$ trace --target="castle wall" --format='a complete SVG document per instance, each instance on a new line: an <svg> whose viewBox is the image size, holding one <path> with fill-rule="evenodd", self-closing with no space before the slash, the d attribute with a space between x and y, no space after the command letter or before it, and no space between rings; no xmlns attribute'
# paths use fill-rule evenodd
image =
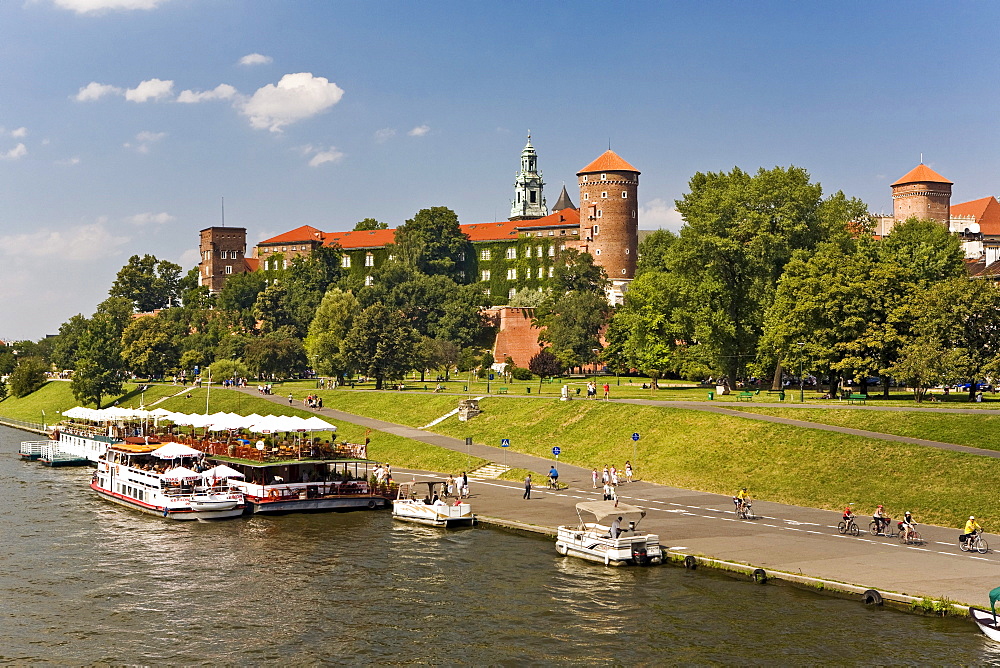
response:
<svg viewBox="0 0 1000 668"><path fill-rule="evenodd" d="M581 239L587 242L588 249L597 264L604 267L610 280L631 279L635 276L638 245L638 204L637 199L638 173L623 171L607 171L603 172L583 173L577 177L580 189L580 219Z"/></svg>

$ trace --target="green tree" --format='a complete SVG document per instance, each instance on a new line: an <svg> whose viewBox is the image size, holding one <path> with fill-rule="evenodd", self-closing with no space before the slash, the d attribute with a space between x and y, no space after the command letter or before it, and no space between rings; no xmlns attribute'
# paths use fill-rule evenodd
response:
<svg viewBox="0 0 1000 668"><path fill-rule="evenodd" d="M221 359L212 363L209 367L211 379L217 383L226 380L231 380L247 378L250 374L246 366L242 362L226 359Z"/></svg>
<svg viewBox="0 0 1000 668"><path fill-rule="evenodd" d="M12 347L0 345L0 377L8 375L13 371L17 364L17 358Z"/></svg>
<svg viewBox="0 0 1000 668"><path fill-rule="evenodd" d="M214 297L210 292L208 287L199 285L200 272L200 268L196 266L191 269L179 280L177 290L183 306L190 309L206 309L211 308L214 302ZM232 277L243 275L237 274Z"/></svg>
<svg viewBox="0 0 1000 668"><path fill-rule="evenodd" d="M676 234L668 230L661 229L655 231L639 243L636 278L649 271L669 271L670 250L677 239Z"/></svg>
<svg viewBox="0 0 1000 668"><path fill-rule="evenodd" d="M61 325L53 348L52 363L59 369L74 369L76 360L76 353L80 339L87 329L88 321L82 314L77 314Z"/></svg>
<svg viewBox="0 0 1000 668"><path fill-rule="evenodd" d="M290 327L294 332L297 322L284 284L274 284L269 286L258 295L251 311L254 318L258 321L261 332L266 334L275 332L280 329Z"/></svg>
<svg viewBox="0 0 1000 668"><path fill-rule="evenodd" d="M21 398L33 393L44 385L46 381L46 373L50 367L40 357L27 357L19 360L17 366L9 377L10 391L16 397Z"/></svg>
<svg viewBox="0 0 1000 668"><path fill-rule="evenodd" d="M266 280L263 272L246 272L230 276L225 283L216 300L217 309L231 311L249 311L253 306L259 294L267 287Z"/></svg>
<svg viewBox="0 0 1000 668"><path fill-rule="evenodd" d="M111 297L122 297L131 301L136 311L147 312L172 306L179 302L179 291L181 267L169 261L159 260L154 256L148 254L143 256L133 255L128 262L119 272L109 292Z"/></svg>
<svg viewBox="0 0 1000 668"><path fill-rule="evenodd" d="M123 297L111 297L98 304L94 316L101 315L107 316L110 324L117 333L119 339L125 328L131 323L134 312L133 305L131 301Z"/></svg>
<svg viewBox="0 0 1000 668"><path fill-rule="evenodd" d="M103 397L120 393L126 376L121 349L121 332L113 316L107 313L99 313L90 319L87 332L81 338L77 353L77 362L71 382L71 388L76 399L82 403L93 403L101 409Z"/></svg>
<svg viewBox="0 0 1000 668"><path fill-rule="evenodd" d="M247 368L257 376L263 378L287 378L305 371L308 365L302 341L295 336L293 328L285 327L255 339L248 344L244 356L243 361Z"/></svg>
<svg viewBox="0 0 1000 668"><path fill-rule="evenodd" d="M341 266L342 249L338 246L315 248L309 257L298 257L293 259L282 282L285 293L285 309L288 313L299 337L305 337L318 307L327 291L341 280L343 273Z"/></svg>
<svg viewBox="0 0 1000 668"><path fill-rule="evenodd" d="M122 334L122 356L127 369L131 370L133 374L145 378L162 378L167 371L176 367L179 361L180 352L175 342L175 329L172 323L165 318L147 316L134 319Z"/></svg>
<svg viewBox="0 0 1000 668"><path fill-rule="evenodd" d="M535 290L524 288L516 292L512 298L508 300L508 305L515 308L534 308L540 306L544 301L547 295L544 291Z"/></svg>
<svg viewBox="0 0 1000 668"><path fill-rule="evenodd" d="M554 264L553 277L550 283L550 292L553 299L557 299L560 295L571 292L586 292L603 294L609 284L608 278L603 267L595 264L591 255L572 248L567 248L559 253Z"/></svg>
<svg viewBox="0 0 1000 668"><path fill-rule="evenodd" d="M307 354L313 369L320 374L341 377L350 370L344 350L344 340L351 328L355 317L361 310L357 298L351 293L335 288L328 291L324 296L309 327L309 331L304 343Z"/></svg>
<svg viewBox="0 0 1000 668"><path fill-rule="evenodd" d="M9 393L7 381L4 377L0 377L0 401L2 401L8 397Z"/></svg>
<svg viewBox="0 0 1000 668"><path fill-rule="evenodd" d="M388 229L388 223L378 221L374 218L365 218L357 223L354 227L354 231L370 231Z"/></svg>
<svg viewBox="0 0 1000 668"><path fill-rule="evenodd" d="M607 323L611 313L610 306L602 293L588 292L570 292L556 299L554 303L538 309L538 317L535 321L545 328L539 335L539 341L550 344L553 353L565 368L570 368L598 360L601 348L600 335L602 329Z"/></svg>
<svg viewBox="0 0 1000 668"><path fill-rule="evenodd" d="M918 403L922 401L927 390L945 381L955 373L955 367L960 358L958 351L946 349L934 336L918 336L909 342L901 349L898 360L886 370L895 378L904 382L913 389L915 399Z"/></svg>
<svg viewBox="0 0 1000 668"><path fill-rule="evenodd" d="M445 206L419 210L416 215L395 230L395 252L403 263L425 274L446 276L459 283L466 282L462 266L462 260L471 250L470 239L460 230L458 216Z"/></svg>
<svg viewBox="0 0 1000 668"><path fill-rule="evenodd" d="M355 319L353 326L345 338L344 347L348 364L358 372L376 378L376 389L382 389L385 380L401 378L406 371L412 368L411 354L416 344L416 337L401 312L392 310L381 304L375 304L363 310Z"/></svg>

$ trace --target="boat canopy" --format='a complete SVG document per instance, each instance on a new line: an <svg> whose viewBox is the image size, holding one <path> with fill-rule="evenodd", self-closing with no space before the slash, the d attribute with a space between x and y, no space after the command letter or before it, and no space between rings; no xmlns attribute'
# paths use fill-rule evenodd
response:
<svg viewBox="0 0 1000 668"><path fill-rule="evenodd" d="M590 502L582 502L576 504L578 515L585 512L595 516L598 523L602 523L608 517L612 516L621 517L627 521L632 521L637 522L646 515L646 511L639 507L614 501L592 501Z"/></svg>
<svg viewBox="0 0 1000 668"><path fill-rule="evenodd" d="M995 619L996 619L996 612L995 607L998 600L1000 600L1000 586L990 591L989 596L992 611Z"/></svg>
<svg viewBox="0 0 1000 668"><path fill-rule="evenodd" d="M163 474L162 478L169 480L188 480L200 478L201 474L185 467L177 467Z"/></svg>
<svg viewBox="0 0 1000 668"><path fill-rule="evenodd" d="M201 451L183 444L171 442L163 445L150 453L161 459L174 459L184 457L196 457L203 454Z"/></svg>
<svg viewBox="0 0 1000 668"><path fill-rule="evenodd" d="M233 468L224 464L221 464L201 473L201 476L206 479L216 478L220 479L233 477L244 478L244 474Z"/></svg>
<svg viewBox="0 0 1000 668"><path fill-rule="evenodd" d="M74 407L61 413L68 418L104 422L150 418L170 421L177 425L208 429L212 431L245 430L256 433L329 431L336 432L338 427L316 416L305 418L295 416L277 416L273 415L261 416L255 413L248 416L241 416L233 413L195 414L174 413L161 408L151 411L115 407L104 409L93 409L82 407Z"/></svg>

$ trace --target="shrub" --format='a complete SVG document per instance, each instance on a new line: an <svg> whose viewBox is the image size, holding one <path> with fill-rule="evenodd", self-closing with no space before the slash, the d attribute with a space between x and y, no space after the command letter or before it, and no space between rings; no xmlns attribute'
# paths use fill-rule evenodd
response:
<svg viewBox="0 0 1000 668"><path fill-rule="evenodd" d="M532 379L532 374L529 369L515 366L510 368L510 375L516 380L526 381Z"/></svg>

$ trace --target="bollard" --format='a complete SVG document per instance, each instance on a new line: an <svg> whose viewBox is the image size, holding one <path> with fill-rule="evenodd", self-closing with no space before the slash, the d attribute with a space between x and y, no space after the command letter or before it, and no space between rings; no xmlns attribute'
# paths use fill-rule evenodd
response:
<svg viewBox="0 0 1000 668"><path fill-rule="evenodd" d="M714 391L710 391L706 394L708 394L708 400L714 400Z"/></svg>

